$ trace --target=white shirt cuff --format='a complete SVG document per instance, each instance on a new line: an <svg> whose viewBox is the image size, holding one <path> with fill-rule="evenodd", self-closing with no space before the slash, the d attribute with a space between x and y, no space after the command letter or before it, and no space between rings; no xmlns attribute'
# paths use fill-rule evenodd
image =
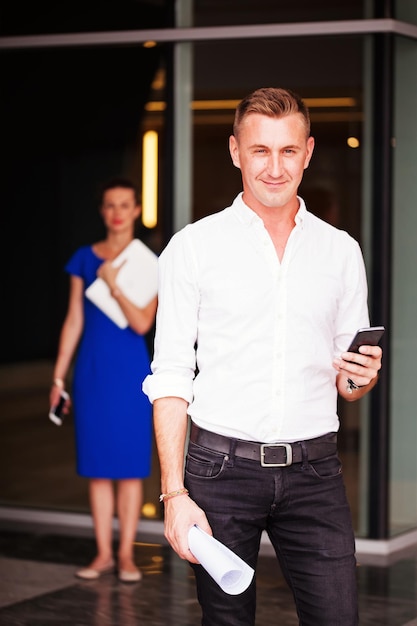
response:
<svg viewBox="0 0 417 626"><path fill-rule="evenodd" d="M142 390L152 403L157 399L165 397L179 397L191 404L193 397L193 381L183 377L179 376L163 374L149 374L144 380L142 384Z"/></svg>

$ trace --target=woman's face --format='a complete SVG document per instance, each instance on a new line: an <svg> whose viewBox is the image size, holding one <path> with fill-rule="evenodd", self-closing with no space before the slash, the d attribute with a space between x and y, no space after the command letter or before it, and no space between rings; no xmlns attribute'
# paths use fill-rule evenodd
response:
<svg viewBox="0 0 417 626"><path fill-rule="evenodd" d="M115 232L121 232L127 229L131 229L135 221L140 214L140 206L136 203L134 191L132 189L120 187L116 187L106 191L103 196L103 200L100 211L105 225L108 230Z"/></svg>

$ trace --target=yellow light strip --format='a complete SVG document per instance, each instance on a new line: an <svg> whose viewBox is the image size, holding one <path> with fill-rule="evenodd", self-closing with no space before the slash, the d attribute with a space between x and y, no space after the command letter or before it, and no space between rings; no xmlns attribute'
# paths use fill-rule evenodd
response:
<svg viewBox="0 0 417 626"><path fill-rule="evenodd" d="M164 111L166 108L166 103L162 101L151 101L147 103L146 102L145 109L146 111L151 112L155 112Z"/></svg>
<svg viewBox="0 0 417 626"><path fill-rule="evenodd" d="M349 108L357 106L357 102L354 98L348 97L330 97L326 98L307 98L303 99L306 105L310 108L334 108L347 107ZM199 101L192 101L191 106L192 110L222 110L235 109L241 100L201 100ZM145 109L150 112L163 111L166 109L166 103L162 101L153 101L146 104Z"/></svg>
<svg viewBox="0 0 417 626"><path fill-rule="evenodd" d="M352 110L335 110L331 111L327 110L311 110L310 115L312 123L318 122L322 123L353 122L362 122L364 118L363 112ZM195 116L193 122L195 126L226 125L232 126L234 117L233 112L226 112L213 114L209 112L202 112Z"/></svg>
<svg viewBox="0 0 417 626"><path fill-rule="evenodd" d="M240 101L241 100L202 100L200 101L193 101L191 105L192 110L204 110L231 109L235 110Z"/></svg>
<svg viewBox="0 0 417 626"><path fill-rule="evenodd" d="M142 175L142 221L145 227L154 228L157 224L158 188L158 135L156 131L147 131L143 136L143 152Z"/></svg>
<svg viewBox="0 0 417 626"><path fill-rule="evenodd" d="M327 98L307 98L303 99L304 103L310 108L324 108L347 107L353 107L357 106L357 102L354 98L348 97L331 97Z"/></svg>

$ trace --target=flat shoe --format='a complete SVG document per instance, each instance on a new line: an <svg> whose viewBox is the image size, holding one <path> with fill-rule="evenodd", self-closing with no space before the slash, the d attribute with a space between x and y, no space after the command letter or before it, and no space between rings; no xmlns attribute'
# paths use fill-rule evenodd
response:
<svg viewBox="0 0 417 626"><path fill-rule="evenodd" d="M77 571L75 575L79 578L86 580L93 580L97 579L101 576L109 573L114 572L115 567L115 563L113 561L111 564L99 569L88 567Z"/></svg>
<svg viewBox="0 0 417 626"><path fill-rule="evenodd" d="M131 583L140 581L142 579L142 575L140 571L140 570L137 569L134 571L119 570L118 575L119 580L122 582Z"/></svg>

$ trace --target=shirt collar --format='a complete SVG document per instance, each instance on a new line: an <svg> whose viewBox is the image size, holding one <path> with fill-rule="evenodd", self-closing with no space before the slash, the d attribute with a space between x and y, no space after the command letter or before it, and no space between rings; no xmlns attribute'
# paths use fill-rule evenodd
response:
<svg viewBox="0 0 417 626"><path fill-rule="evenodd" d="M262 220L253 210L248 207L243 200L243 192L240 192L236 197L232 205L232 207L240 221L244 224L248 226L251 224ZM295 217L295 221L296 225L303 229L307 212L304 200L299 196L297 196L299 203L299 209Z"/></svg>

